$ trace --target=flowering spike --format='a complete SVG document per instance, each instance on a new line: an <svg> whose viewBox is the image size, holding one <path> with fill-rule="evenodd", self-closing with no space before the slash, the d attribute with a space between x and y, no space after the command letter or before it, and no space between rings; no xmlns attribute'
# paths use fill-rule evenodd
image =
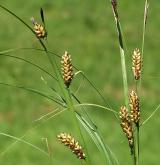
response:
<svg viewBox="0 0 160 165"><path fill-rule="evenodd" d="M134 142L133 136L132 123L130 119L129 113L128 112L125 106L122 106L120 109L119 116L121 121L120 126L121 124L122 129L126 136L128 140L130 148L131 148L131 152L133 150Z"/></svg>
<svg viewBox="0 0 160 165"><path fill-rule="evenodd" d="M62 57L61 64L62 64L61 71L62 69L62 74L64 81L64 82L68 89L70 85L73 78L73 68L71 62L71 56L66 50L64 54Z"/></svg>
<svg viewBox="0 0 160 165"><path fill-rule="evenodd" d="M136 124L139 124L140 118L140 113L139 100L137 94L132 90L130 94L130 104L131 112L130 116L132 121Z"/></svg>
<svg viewBox="0 0 160 165"><path fill-rule="evenodd" d="M37 23L33 17L32 16L31 20L34 26L33 25L33 29L38 38L43 38L47 37L47 32L45 28L45 27L40 24Z"/></svg>
<svg viewBox="0 0 160 165"><path fill-rule="evenodd" d="M141 60L141 54L139 50L140 49L135 49L132 56L132 68L133 74L135 78L135 80L138 80L140 78L141 72L142 61Z"/></svg>
<svg viewBox="0 0 160 165"><path fill-rule="evenodd" d="M70 134L64 133L60 133L57 137L59 141L60 141L66 146L76 155L77 155L78 158L81 159L85 160L86 158L84 152L83 153L82 148L79 144Z"/></svg>

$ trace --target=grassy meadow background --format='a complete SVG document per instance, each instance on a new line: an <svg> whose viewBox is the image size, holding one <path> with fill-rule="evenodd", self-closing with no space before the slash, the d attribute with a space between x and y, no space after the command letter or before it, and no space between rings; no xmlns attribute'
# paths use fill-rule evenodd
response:
<svg viewBox="0 0 160 165"><path fill-rule="evenodd" d="M5 0L0 3L14 12L31 25L30 19L33 15L37 21L40 22L39 10L41 6L44 9L48 34L48 41L50 50L61 55L67 50L72 56L72 60L75 66L82 70L101 92L110 105L114 109L118 111L120 106L124 104L120 58L114 18L112 12L109 0L88 0L84 1L78 0L36 0L32 1L10 0ZM37 122L34 121L43 115L54 110L58 106L38 95L34 94L15 88L0 85L0 132L6 133L18 137L25 135L24 140L34 144L47 151L45 140L42 138L47 138L50 146L52 156L51 160L44 154L23 143L19 142L12 146L15 140L0 135L0 164L9 165L54 165L62 164L69 165L73 164L77 165L81 163L71 152L57 141L56 135L61 132L69 132L74 134L74 127L67 112L62 113L45 122L41 120ZM160 58L159 54L160 50L160 39L159 0L150 1L147 29L145 41L145 49L144 53L142 86L141 95L141 121L145 120L155 109L160 102L160 70L159 68ZM127 49L126 56L126 60L128 76L128 81L130 90L134 88L134 81L132 77L131 66L131 57L133 49L137 47L141 49L144 1L135 0L133 1L121 0L119 3L119 11ZM53 95L53 94L41 79L41 75L46 79L51 86L55 87L55 83L46 75L41 71L26 63L10 58L0 56L0 82L22 85L40 90ZM111 113L102 109L87 107L88 112L101 131L105 141L115 154L121 164L128 165L132 163L127 142L118 123ZM0 9L0 20L1 24L0 33L0 51L8 50L13 48L28 47L40 48L39 44L31 32L23 25L12 16ZM140 165L158 165L160 161L159 155L160 151L160 114L158 111L151 120L142 127L140 131ZM73 82L71 90L75 91L81 83L81 87L77 95L81 101L87 103L94 103L104 105L102 101L86 81L82 81L82 76L77 76ZM46 57L43 52L32 50L20 50L9 54L24 58L40 65L51 72L51 67ZM93 165L99 164L103 165L104 161L96 147L87 135L85 137Z"/></svg>

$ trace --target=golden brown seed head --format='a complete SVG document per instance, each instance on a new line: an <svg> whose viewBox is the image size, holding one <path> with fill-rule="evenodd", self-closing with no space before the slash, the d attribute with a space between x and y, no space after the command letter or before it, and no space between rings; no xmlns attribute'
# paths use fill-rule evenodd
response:
<svg viewBox="0 0 160 165"><path fill-rule="evenodd" d="M45 27L40 24L37 23L34 19L35 18L31 18L31 20L34 26L33 25L33 29L38 38L43 38L47 37L47 30L46 32Z"/></svg>
<svg viewBox="0 0 160 165"><path fill-rule="evenodd" d="M73 68L71 62L71 56L66 50L64 54L62 57L61 64L62 66L61 67L63 79L66 86L69 87L72 81L73 77Z"/></svg>
<svg viewBox="0 0 160 165"><path fill-rule="evenodd" d="M140 49L135 49L132 56L132 68L133 74L135 78L135 80L138 80L140 78L141 72L142 63L141 58L141 54L139 50Z"/></svg>
<svg viewBox="0 0 160 165"><path fill-rule="evenodd" d="M134 139L133 141L133 136L132 123L130 119L129 113L128 112L125 106L122 106L120 109L119 116L121 121L120 126L121 124L122 129L126 136L128 140L130 148L132 149L133 147Z"/></svg>
<svg viewBox="0 0 160 165"><path fill-rule="evenodd" d="M86 158L86 157L83 151L82 152L82 148L79 144L70 134L64 133L60 133L57 137L59 141L60 141L66 146L69 148L70 148L71 151L76 155L77 155L78 158L81 159L85 160Z"/></svg>
<svg viewBox="0 0 160 165"><path fill-rule="evenodd" d="M131 112L130 116L132 121L136 124L138 124L140 120L140 111L139 100L137 94L133 91L131 91L130 96L130 104Z"/></svg>

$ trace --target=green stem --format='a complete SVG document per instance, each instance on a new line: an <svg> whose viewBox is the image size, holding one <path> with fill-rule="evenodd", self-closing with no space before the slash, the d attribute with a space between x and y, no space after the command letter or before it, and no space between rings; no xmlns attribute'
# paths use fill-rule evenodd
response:
<svg viewBox="0 0 160 165"><path fill-rule="evenodd" d="M135 149L136 161L136 165L139 165L139 125L140 124L136 125L136 144Z"/></svg>
<svg viewBox="0 0 160 165"><path fill-rule="evenodd" d="M144 51L145 39L146 28L147 20L148 9L149 5L147 0L145 2L144 12L143 27L142 32L143 30L142 34L143 32L142 37L142 46L141 50L142 48L141 53L141 61L145 60L143 59L144 55ZM142 76L140 77L139 88L141 89L142 80ZM143 69L142 64L141 65L141 69L142 67L141 71L142 73Z"/></svg>
<svg viewBox="0 0 160 165"><path fill-rule="evenodd" d="M132 154L133 164L135 165L139 165L139 126L137 123L136 128L136 129L134 133L134 146Z"/></svg>
<svg viewBox="0 0 160 165"><path fill-rule="evenodd" d="M136 124L135 136L134 136L136 141L135 144L134 149L135 147L135 153L136 161L136 165L140 164L139 163L139 123ZM138 96L139 94L140 89L138 87L138 82L141 83L139 82L140 80L139 81L135 80L136 92Z"/></svg>
<svg viewBox="0 0 160 165"><path fill-rule="evenodd" d="M122 72L123 80L124 91L125 103L126 106L129 110L128 106L129 104L128 97L128 87L127 78L126 67L125 60L124 49L123 51L120 47L121 61Z"/></svg>
<svg viewBox="0 0 160 165"><path fill-rule="evenodd" d="M72 95L68 87L67 89L69 98L67 102L68 102L68 106L72 116L72 120L73 119L76 126L77 126L76 129L77 127L77 132L78 132L80 137L81 137L83 143L86 148L85 149L87 157L86 162L88 165L91 165L91 161L89 155L89 153L87 149L87 145L86 144L81 130L80 127L78 120L76 116L76 112L75 114L76 111L74 110L74 106L71 95Z"/></svg>
<svg viewBox="0 0 160 165"><path fill-rule="evenodd" d="M131 150L131 154L133 162L133 165L139 165L139 124L136 124L135 130L134 128L133 130L134 134L134 138L133 147Z"/></svg>
<svg viewBox="0 0 160 165"><path fill-rule="evenodd" d="M124 92L125 104L127 108L128 110L129 108L128 93L128 87L127 76L126 67L125 58L124 49L123 42L123 38L121 30L121 28L119 20L115 17L116 24L118 36L120 50L121 62L122 73L123 81Z"/></svg>
<svg viewBox="0 0 160 165"><path fill-rule="evenodd" d="M135 153L132 154L133 165L136 165L136 160Z"/></svg>

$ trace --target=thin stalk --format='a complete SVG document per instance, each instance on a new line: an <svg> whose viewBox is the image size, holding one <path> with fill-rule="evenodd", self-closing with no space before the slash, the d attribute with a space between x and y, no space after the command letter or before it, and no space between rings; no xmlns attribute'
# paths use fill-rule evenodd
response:
<svg viewBox="0 0 160 165"><path fill-rule="evenodd" d="M136 161L136 165L139 165L139 125L140 124L136 125L136 138L135 151Z"/></svg>
<svg viewBox="0 0 160 165"><path fill-rule="evenodd" d="M124 94L125 100L125 104L128 109L129 109L128 106L129 108L128 94L128 88L127 77L126 68L125 59L124 50L121 48L120 47L121 61L122 72L123 80Z"/></svg>
<svg viewBox="0 0 160 165"><path fill-rule="evenodd" d="M136 128L135 135L136 139L135 148L136 162L136 165L140 164L139 163L139 124L140 123L136 124ZM139 91L138 88L138 83L139 82L135 81L136 86L136 90L137 96Z"/></svg>
<svg viewBox="0 0 160 165"><path fill-rule="evenodd" d="M144 52L145 38L146 28L147 22L148 8L149 7L148 0L145 1L144 14L143 24L142 35L142 46L141 50L142 48L141 53L141 61L145 59L143 58L144 56ZM142 79L142 77L140 77L139 86L140 90L141 89ZM141 67L143 71L143 67L141 65Z"/></svg>
<svg viewBox="0 0 160 165"><path fill-rule="evenodd" d="M134 138L133 149L131 150L131 154L133 162L133 165L139 165L139 149L138 151L139 147L139 132L137 131L137 127L136 125L136 130L133 129L134 134Z"/></svg>
<svg viewBox="0 0 160 165"><path fill-rule="evenodd" d="M11 55L4 53L0 53L0 56L8 57L23 61L24 62L25 62L37 68L45 73L52 78L57 81L57 79L50 73L44 69L40 66L34 63L23 58Z"/></svg>
<svg viewBox="0 0 160 165"><path fill-rule="evenodd" d="M136 165L136 160L135 153L134 151L132 155L133 165Z"/></svg>
<svg viewBox="0 0 160 165"><path fill-rule="evenodd" d="M159 104L156 109L152 112L150 116L142 122L140 126L142 126L148 122L155 114L160 108L160 104Z"/></svg>
<svg viewBox="0 0 160 165"><path fill-rule="evenodd" d="M0 131L0 135L1 135L11 138L15 140L26 144L39 151L45 155L48 156L50 155L45 151L38 147L22 139L8 134L1 132Z"/></svg>
<svg viewBox="0 0 160 165"><path fill-rule="evenodd" d="M59 100L55 98L51 97L53 96L48 96L48 95L38 90L31 88L20 85L16 85L10 84L4 82L0 82L0 85L4 85L7 86L21 89L34 93L39 95L43 97L56 103L60 105L63 105L63 103Z"/></svg>
<svg viewBox="0 0 160 165"><path fill-rule="evenodd" d="M140 164L139 163L139 124L140 123L136 124L136 129L135 134L136 140L135 147L136 161L137 164L136 165ZM139 91L138 86L138 81L136 80L135 82L136 86L136 90L137 96Z"/></svg>
<svg viewBox="0 0 160 165"><path fill-rule="evenodd" d="M118 15L117 7L116 6L112 6L113 11L116 24L116 27L118 35L119 46L120 50L121 62L122 74L123 82L124 94L125 104L127 108L128 110L129 108L128 93L128 89L127 74L126 69L125 56L124 51L123 38L122 34L121 27Z"/></svg>

